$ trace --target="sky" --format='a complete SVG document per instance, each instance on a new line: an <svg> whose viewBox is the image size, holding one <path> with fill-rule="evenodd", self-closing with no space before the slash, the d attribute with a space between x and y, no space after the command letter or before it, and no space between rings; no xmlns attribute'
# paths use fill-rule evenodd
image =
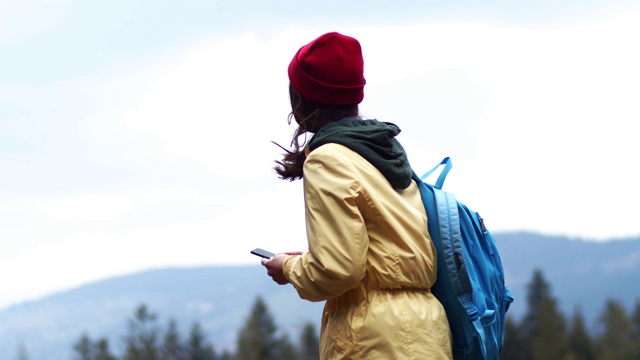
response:
<svg viewBox="0 0 640 360"><path fill-rule="evenodd" d="M491 232L523 230L594 241L640 237L637 205L639 196L637 123L640 118L640 46L640 4L629 1L488 1L484 2L380 1L327 1L317 4L288 1L122 0L0 0L0 309L94 281L148 269L175 266L257 264L259 260L248 252L257 246L275 252L306 249L302 182L279 181L272 168L282 151L271 142L289 145L294 127L288 124L287 65L298 48L325 32L336 31L357 38L362 45L367 83L361 114L396 124L403 130L399 137L416 172L424 173L449 155L454 163L443 188L483 216Z"/></svg>

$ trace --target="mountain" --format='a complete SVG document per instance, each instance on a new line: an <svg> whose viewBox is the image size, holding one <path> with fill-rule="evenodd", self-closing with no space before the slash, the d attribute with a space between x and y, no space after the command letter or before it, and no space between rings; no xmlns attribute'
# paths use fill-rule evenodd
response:
<svg viewBox="0 0 640 360"><path fill-rule="evenodd" d="M603 242L589 241L558 236L547 236L524 232L494 234L503 264L507 285L517 300L512 305L508 313L518 318L523 315L527 308L526 289L535 269L541 270L546 280L550 283L552 294L558 299L560 310L569 317L578 308L589 322L595 325L607 299L619 300L630 310L640 298L640 286L636 286L640 272L640 237L632 239L620 239Z"/></svg>
<svg viewBox="0 0 640 360"><path fill-rule="evenodd" d="M160 326L165 327L170 319L176 319L180 331L186 335L194 321L198 321L217 350L234 347L237 331L244 323L257 296L261 296L265 301L278 327L290 334L296 334L307 321L314 320L320 316L322 304L304 302L299 300L293 288L289 286L278 286L269 279L260 265L247 266L209 266L205 267L156 269L113 278L93 283L38 300L9 307L0 313L0 359L16 359L20 344L25 344L32 360L72 360L72 345L85 331L93 339L109 336L111 350L118 354L122 353L122 337L126 334L129 320L138 306L144 302L151 312L158 315Z"/></svg>
<svg viewBox="0 0 640 360"><path fill-rule="evenodd" d="M170 319L177 320L179 331L186 335L191 325L197 320L217 350L234 349L237 332L242 327L257 296L265 300L277 326L295 342L302 325L312 321L318 328L323 304L301 301L292 286L278 286L269 279L260 265L245 266L216 266L155 269L96 282L37 300L15 305L0 311L0 359L17 359L18 349L24 343L32 360L72 360L72 346L85 331L93 340L108 336L112 351L121 355L128 322L137 306L144 303L159 317L159 325L165 327ZM494 233L505 269L507 284L516 299L508 314L518 319L526 312L526 288L535 269L540 269L549 283L563 313L569 317L578 306L589 323L595 324L607 298L619 300L630 309L640 297L640 286L634 286L640 273L640 238L597 242L522 232Z"/></svg>

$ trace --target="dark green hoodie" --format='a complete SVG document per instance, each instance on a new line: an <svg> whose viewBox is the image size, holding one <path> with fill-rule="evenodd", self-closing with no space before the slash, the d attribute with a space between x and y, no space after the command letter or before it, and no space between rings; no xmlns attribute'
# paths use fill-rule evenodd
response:
<svg viewBox="0 0 640 360"><path fill-rule="evenodd" d="M401 131L395 124L380 122L374 119L349 118L330 123L322 127L314 136L309 144L309 150L311 151L327 143L335 143L345 146L363 157L381 172L395 189L405 189L410 185L412 178L412 171L405 152L402 146L395 138Z"/></svg>

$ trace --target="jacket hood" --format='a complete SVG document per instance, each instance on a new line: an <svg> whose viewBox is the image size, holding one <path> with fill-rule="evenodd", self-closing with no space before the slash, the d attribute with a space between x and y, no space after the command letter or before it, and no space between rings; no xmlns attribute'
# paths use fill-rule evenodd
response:
<svg viewBox="0 0 640 360"><path fill-rule="evenodd" d="M374 119L348 118L324 125L314 136L309 144L309 150L312 151L324 144L331 143L336 143L344 146L359 154L379 170L395 189L406 189L412 181L412 171L405 151L395 137L400 133L399 127L392 123L380 122Z"/></svg>

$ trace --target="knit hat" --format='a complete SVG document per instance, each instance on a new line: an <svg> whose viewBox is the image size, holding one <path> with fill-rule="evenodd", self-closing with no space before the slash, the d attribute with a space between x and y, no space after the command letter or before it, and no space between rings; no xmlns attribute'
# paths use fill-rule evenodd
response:
<svg viewBox="0 0 640 360"><path fill-rule="evenodd" d="M330 32L319 37L308 44L300 48L289 65L288 73L291 86L302 96L316 102L328 105L357 105L363 100L365 80L363 74L363 59L360 44L356 39L334 32Z"/></svg>

